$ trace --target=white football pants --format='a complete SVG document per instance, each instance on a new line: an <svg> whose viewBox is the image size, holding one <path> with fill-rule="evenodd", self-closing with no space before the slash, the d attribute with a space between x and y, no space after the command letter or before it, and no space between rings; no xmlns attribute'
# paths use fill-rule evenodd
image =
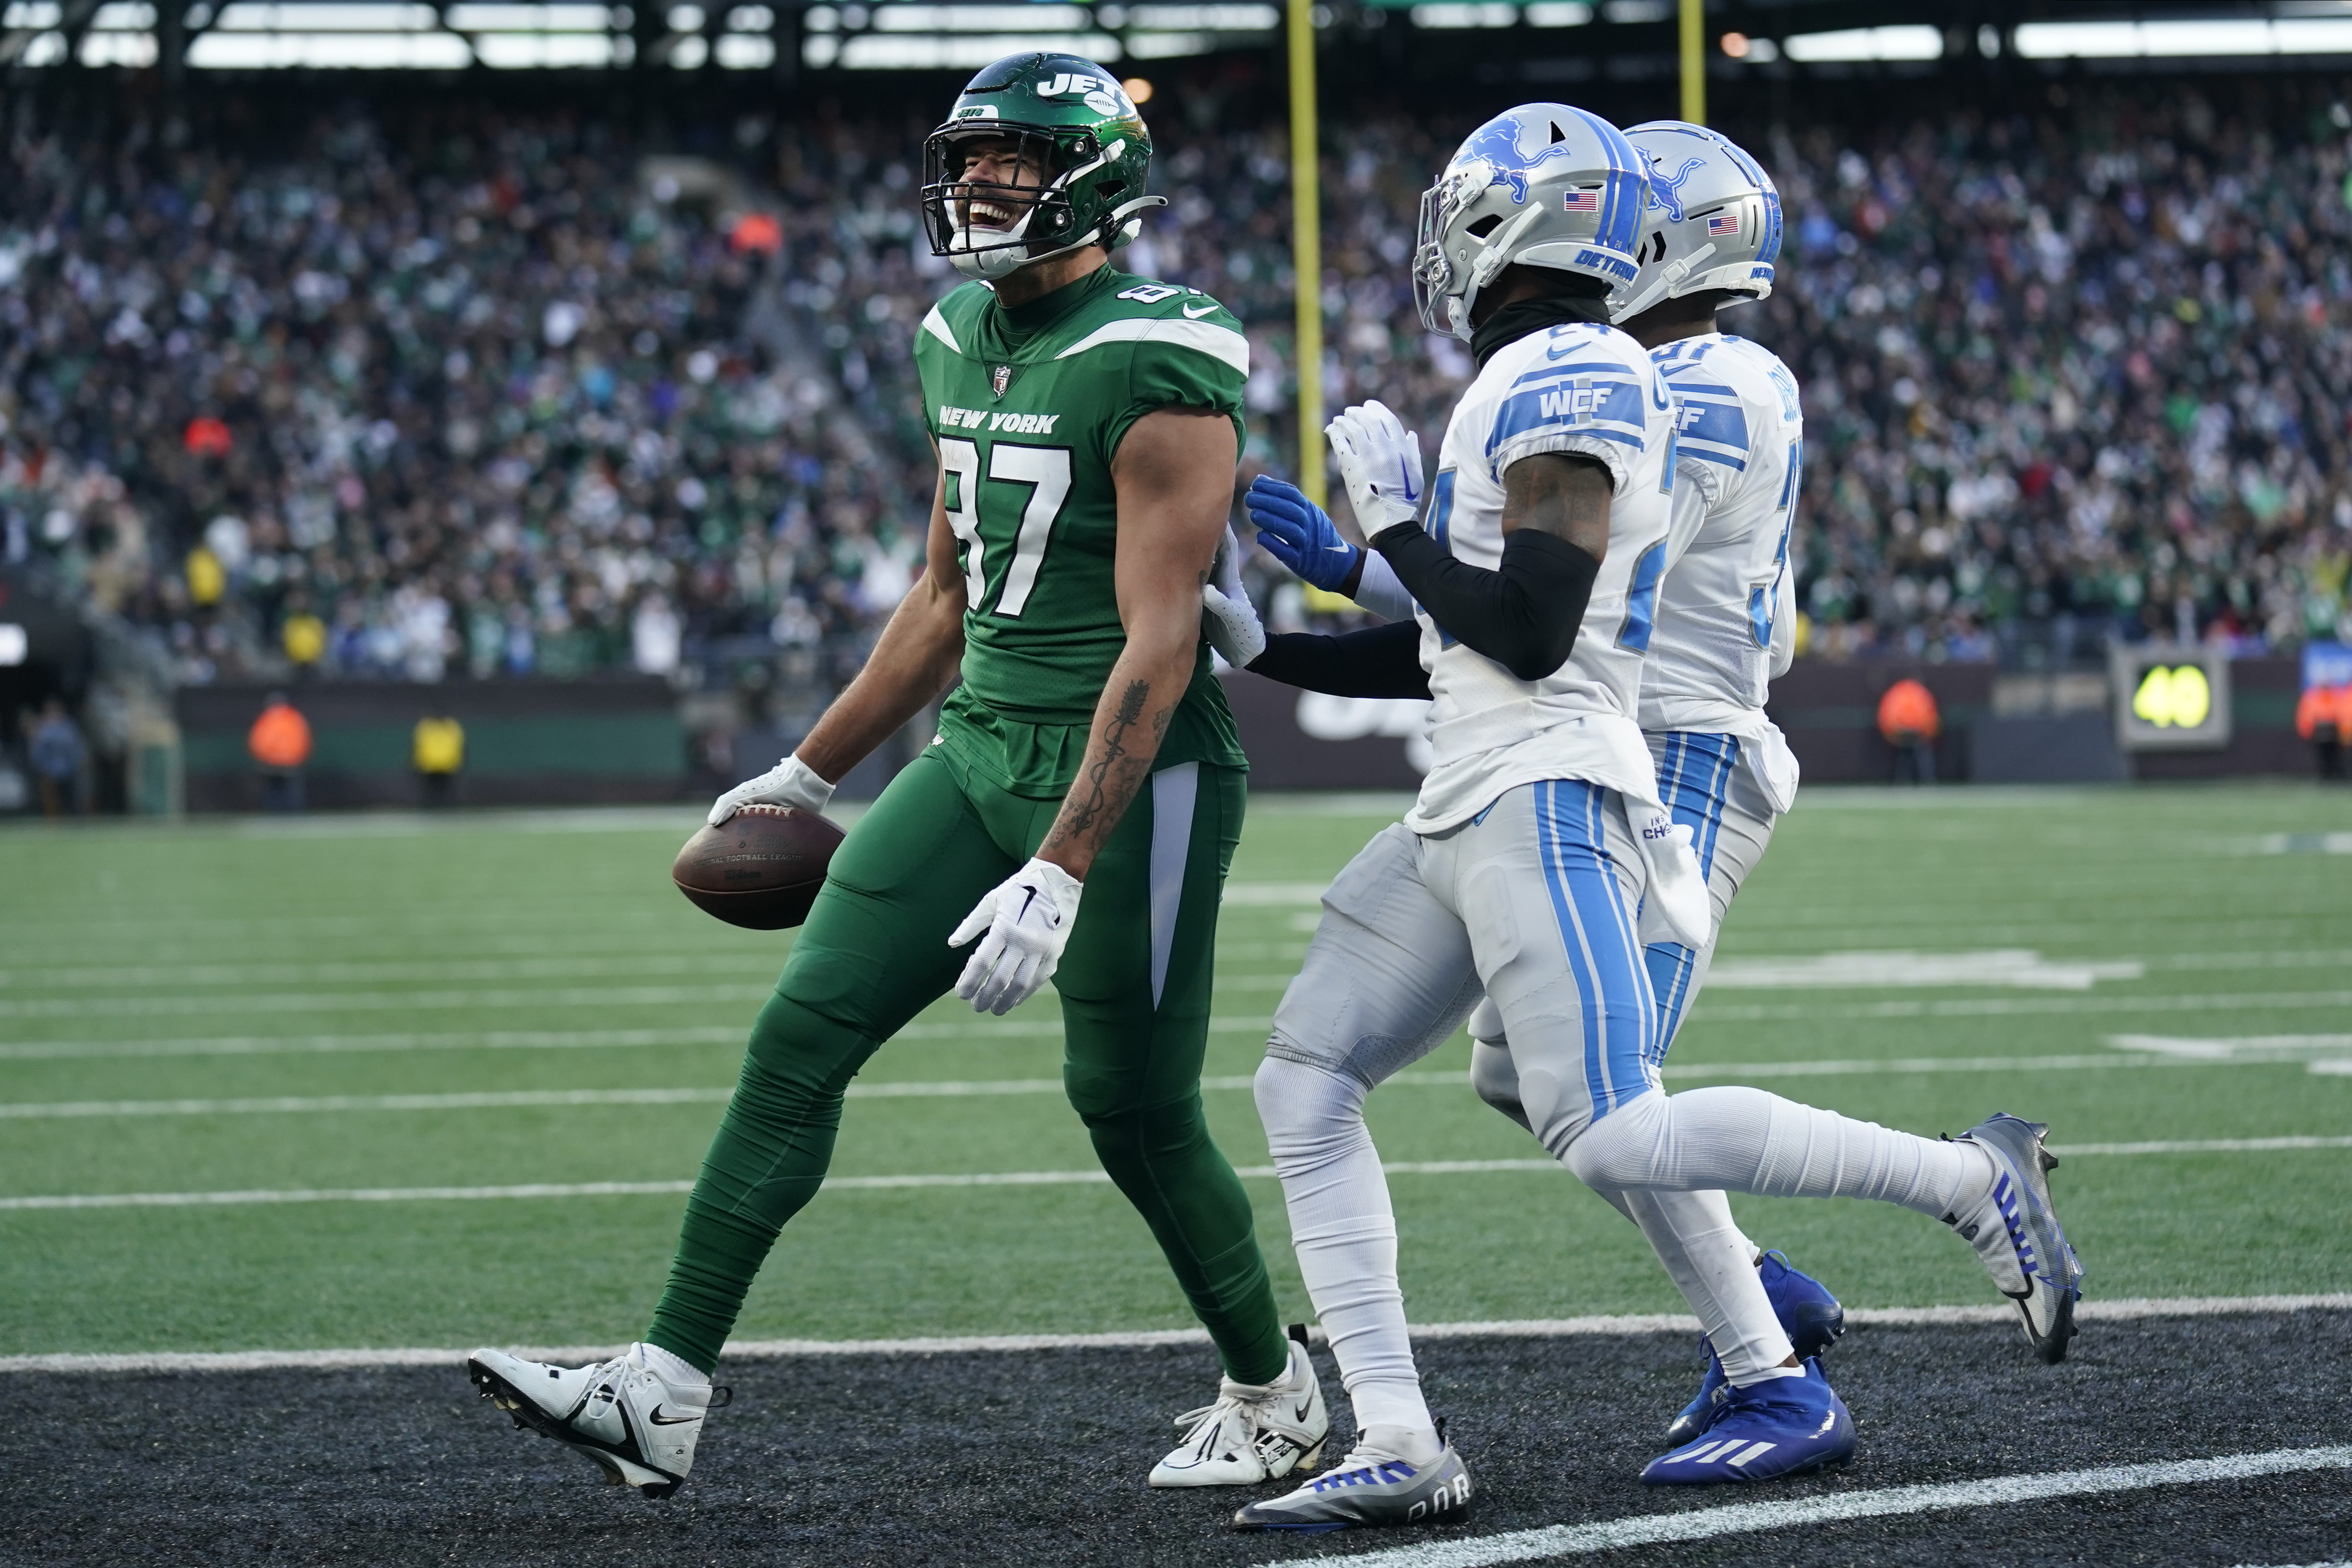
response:
<svg viewBox="0 0 2352 1568"><path fill-rule="evenodd" d="M1651 732L1646 736L1656 767L1662 800L1678 823L1689 826L1713 905L1709 941L1698 950L1670 943L1650 944L1643 957L1658 1009L1654 1059L1661 1063L1702 985L1728 906L1768 845L1778 815L1742 760L1738 737L1690 732ZM1785 1362L1793 1352L1753 1271L1760 1250L1740 1231L1722 1192L1601 1191L1602 1196L1640 1228L1695 1312L1733 1383L1746 1384ZM1473 1042L1472 1082L1482 1099L1523 1125L1528 1124L1500 1014L1483 1004L1468 1020Z"/></svg>
<svg viewBox="0 0 2352 1568"><path fill-rule="evenodd" d="M1939 1145L1742 1089L1713 1089L1669 1098L1658 1089L1655 999L1635 925L1644 873L1618 796L1578 780L1552 780L1509 789L1469 824L1427 838L1395 825L1378 835L1334 882L1303 967L1283 998L1255 1086L1305 1282L1331 1342L1360 1424L1430 1428L1404 1323L1391 1203L1361 1112L1367 1092L1445 1040L1485 993L1501 1017L1526 1123L1555 1157L1603 1193L1741 1190L1785 1196L1870 1196L1942 1214L1990 1162L1966 1145ZM1696 1228L1686 1239L1711 1261L1688 1274L1700 1297L1754 1295L1729 1314L1693 1302L1712 1323L1771 1316L1752 1263L1735 1228L1709 1244Z"/></svg>

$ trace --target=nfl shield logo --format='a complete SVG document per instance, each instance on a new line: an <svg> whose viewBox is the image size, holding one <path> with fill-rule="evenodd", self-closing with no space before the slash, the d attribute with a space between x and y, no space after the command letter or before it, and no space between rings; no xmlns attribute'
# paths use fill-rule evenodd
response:
<svg viewBox="0 0 2352 1568"><path fill-rule="evenodd" d="M999 365L992 368L991 378L993 395L1001 399L1008 388L1014 373L1011 365Z"/></svg>

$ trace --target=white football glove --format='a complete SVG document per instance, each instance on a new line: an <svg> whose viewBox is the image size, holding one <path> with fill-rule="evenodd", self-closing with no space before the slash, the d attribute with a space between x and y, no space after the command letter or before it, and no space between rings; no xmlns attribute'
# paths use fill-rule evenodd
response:
<svg viewBox="0 0 2352 1568"><path fill-rule="evenodd" d="M1202 602L1206 618L1205 633L1214 651L1232 665L1244 668L1265 651L1265 632L1242 582L1240 572L1241 546L1229 525L1213 563L1209 582L1202 588Z"/></svg>
<svg viewBox="0 0 2352 1568"><path fill-rule="evenodd" d="M792 753L767 773L738 785L719 796L706 819L709 826L720 825L748 804L766 804L794 807L818 814L824 810L835 788Z"/></svg>
<svg viewBox="0 0 2352 1568"><path fill-rule="evenodd" d="M982 1012L1002 1015L1033 996L1054 974L1070 935L1082 894L1082 883L1055 863L1034 858L1014 875L986 894L948 939L951 948L981 937L955 987L956 995Z"/></svg>
<svg viewBox="0 0 2352 1568"><path fill-rule="evenodd" d="M1348 409L1328 423L1326 432L1355 510L1358 524L1368 542L1383 530L1417 518L1423 493L1422 454L1417 435L1405 430L1396 414L1374 400Z"/></svg>

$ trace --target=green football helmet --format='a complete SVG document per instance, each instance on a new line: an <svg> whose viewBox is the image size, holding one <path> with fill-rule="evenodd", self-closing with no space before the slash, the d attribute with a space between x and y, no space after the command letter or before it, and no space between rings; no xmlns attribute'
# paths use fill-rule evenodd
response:
<svg viewBox="0 0 2352 1568"><path fill-rule="evenodd" d="M971 279L998 279L1024 266L1094 244L1114 248L1135 236L1144 209L1166 204L1165 198L1145 194L1152 146L1139 113L1112 72L1082 58L1064 54L1027 52L1006 57L982 69L965 86L948 120L927 138L921 201L925 231L934 251ZM1007 143L1014 164L1010 180L974 181L964 178L974 143ZM987 209L976 223L973 208Z"/></svg>

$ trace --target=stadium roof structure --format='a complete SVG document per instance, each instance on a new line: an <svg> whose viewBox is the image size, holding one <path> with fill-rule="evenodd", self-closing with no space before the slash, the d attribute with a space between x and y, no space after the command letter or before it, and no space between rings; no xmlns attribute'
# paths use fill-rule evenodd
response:
<svg viewBox="0 0 2352 1568"><path fill-rule="evenodd" d="M160 69L167 80L272 69L344 70L824 73L859 70L966 70L1024 46L1061 49L1119 65L1282 47L1282 6L1272 0L6 0L0 6L0 69L20 79L28 73ZM2340 67L2352 59L2352 0L2124 6L2087 0L1706 0L1711 74L1924 73L1962 63L2104 62L2107 68L2166 69L2201 65ZM1517 61L1521 79L1640 78L1673 68L1676 0L1329 0L1315 6L1315 22L1335 46L1377 46L1373 55L1397 57L1402 46L1423 66L1472 57Z"/></svg>

